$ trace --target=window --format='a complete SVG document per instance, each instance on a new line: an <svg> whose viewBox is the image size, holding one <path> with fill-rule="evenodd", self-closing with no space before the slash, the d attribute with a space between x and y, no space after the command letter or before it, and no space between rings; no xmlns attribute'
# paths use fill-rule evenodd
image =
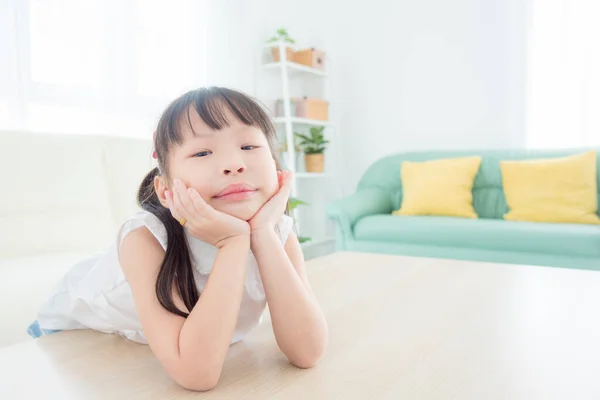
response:
<svg viewBox="0 0 600 400"><path fill-rule="evenodd" d="M51 85L67 90L92 90L97 92L107 87L109 76L110 44L108 40L108 11L101 1L87 0L30 0L28 25L29 41L29 54L31 77L32 82Z"/></svg>
<svg viewBox="0 0 600 400"><path fill-rule="evenodd" d="M154 127L161 111L176 95L205 84L205 0L0 0L1 7L0 26L0 59L7 61L0 66L0 129L60 133L129 135L147 137Z"/></svg>

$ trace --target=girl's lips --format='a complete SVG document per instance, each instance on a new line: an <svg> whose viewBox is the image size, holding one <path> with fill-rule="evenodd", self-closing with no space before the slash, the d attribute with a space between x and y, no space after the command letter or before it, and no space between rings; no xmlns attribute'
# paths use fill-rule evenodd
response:
<svg viewBox="0 0 600 400"><path fill-rule="evenodd" d="M256 190L252 190L248 189L248 190L239 191L219 196L215 196L215 199L221 200L225 200L234 201L247 199L253 196L256 192Z"/></svg>

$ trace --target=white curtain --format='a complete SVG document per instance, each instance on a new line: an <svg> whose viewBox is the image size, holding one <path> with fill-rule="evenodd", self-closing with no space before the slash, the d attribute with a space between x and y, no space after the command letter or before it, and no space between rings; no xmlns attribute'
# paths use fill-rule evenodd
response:
<svg viewBox="0 0 600 400"><path fill-rule="evenodd" d="M532 0L532 14L533 19L529 37L527 126L528 146L552 148L600 146L600 0Z"/></svg>
<svg viewBox="0 0 600 400"><path fill-rule="evenodd" d="M180 93L205 84L206 58L206 26L207 2L203 0L0 0L0 132L8 130L83 134L87 133L149 137L160 113L167 103Z"/></svg>

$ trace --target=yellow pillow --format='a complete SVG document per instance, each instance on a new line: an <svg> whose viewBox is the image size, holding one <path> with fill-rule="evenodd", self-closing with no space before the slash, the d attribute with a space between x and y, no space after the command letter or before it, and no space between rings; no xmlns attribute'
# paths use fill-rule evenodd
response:
<svg viewBox="0 0 600 400"><path fill-rule="evenodd" d="M581 154L560 158L517 161L501 161L500 165L505 196L510 211L503 217L507 220L542 222L552 222L594 224L600 224L600 219L597 214L598 205L597 182L596 151L592 151Z"/></svg>
<svg viewBox="0 0 600 400"><path fill-rule="evenodd" d="M403 191L403 197L400 209L393 212L394 215L432 215L477 218L472 203L472 186L481 163L481 156L434 160L422 162L403 162L401 166L401 176Z"/></svg>

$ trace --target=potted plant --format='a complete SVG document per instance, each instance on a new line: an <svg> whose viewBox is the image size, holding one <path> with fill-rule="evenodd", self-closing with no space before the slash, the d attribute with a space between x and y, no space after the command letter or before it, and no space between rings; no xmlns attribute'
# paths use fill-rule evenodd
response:
<svg viewBox="0 0 600 400"><path fill-rule="evenodd" d="M299 144L305 155L305 164L306 172L311 172L316 173L323 172L324 168L324 152L329 141L325 140L323 132L325 128L324 126L319 126L317 127L311 127L308 135L295 132L295 136L299 138L300 140Z"/></svg>
<svg viewBox="0 0 600 400"><path fill-rule="evenodd" d="M281 42L292 44L295 44L295 40L289 37L287 30L285 28L281 28L276 31L274 36L267 40L267 43L273 43L277 44ZM273 62L279 62L280 60L279 45L272 47L271 51L272 51ZM294 51L290 47L286 47L286 57L287 61L292 61L294 57Z"/></svg>
<svg viewBox="0 0 600 400"><path fill-rule="evenodd" d="M291 197L288 201L288 209L289 213L293 213L292 212L297 206L302 205L309 205L309 203L308 203L296 198ZM300 243L303 243L312 240L310 239L312 238L308 237L299 236L298 239Z"/></svg>

